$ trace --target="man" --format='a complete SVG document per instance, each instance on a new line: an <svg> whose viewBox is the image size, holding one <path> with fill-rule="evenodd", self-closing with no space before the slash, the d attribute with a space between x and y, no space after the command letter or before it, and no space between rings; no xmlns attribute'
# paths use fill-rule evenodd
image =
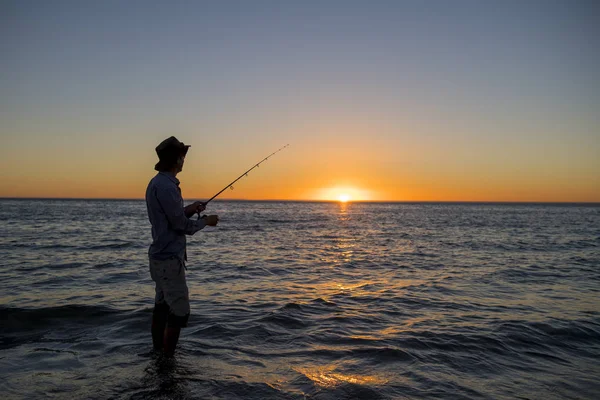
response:
<svg viewBox="0 0 600 400"><path fill-rule="evenodd" d="M190 146L183 143L172 136L159 144L156 149L159 160L155 167L158 173L149 183L146 193L146 201L148 216L152 226L152 235L153 241L149 249L150 274L156 285L156 292L151 329L154 349L168 356L173 356L179 337L181 328L186 327L190 312L189 297L185 276L186 246L186 235L191 235L207 226L216 226L218 222L218 215L204 216L196 220L190 219L194 214L205 210L204 204L198 201L184 207L178 180L176 176L183 168L184 160Z"/></svg>

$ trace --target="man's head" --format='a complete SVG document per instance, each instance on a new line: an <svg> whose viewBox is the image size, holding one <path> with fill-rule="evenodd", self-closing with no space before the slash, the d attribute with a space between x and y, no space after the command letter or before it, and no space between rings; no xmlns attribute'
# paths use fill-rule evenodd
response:
<svg viewBox="0 0 600 400"><path fill-rule="evenodd" d="M185 157L190 146L181 142L173 136L171 136L160 143L155 149L160 161L155 166L155 170L163 172L172 171L180 172L182 170Z"/></svg>

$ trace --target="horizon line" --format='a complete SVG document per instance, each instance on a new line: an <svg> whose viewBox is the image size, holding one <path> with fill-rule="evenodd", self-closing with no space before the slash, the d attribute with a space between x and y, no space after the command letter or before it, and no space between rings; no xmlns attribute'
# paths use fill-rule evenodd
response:
<svg viewBox="0 0 600 400"><path fill-rule="evenodd" d="M600 205L600 201L536 201L526 200L522 201L502 200L407 200L350 200L344 203L402 203L409 204L422 203L441 204L445 203L450 204L550 204L568 204L591 205ZM144 201L144 198L122 198L80 197L8 197L0 196L0 200L79 200L116 201ZM314 203L343 203L338 200L326 200L278 199L229 199L225 198L212 200L214 202L291 202ZM189 198L185 201L190 201L203 200L198 198Z"/></svg>

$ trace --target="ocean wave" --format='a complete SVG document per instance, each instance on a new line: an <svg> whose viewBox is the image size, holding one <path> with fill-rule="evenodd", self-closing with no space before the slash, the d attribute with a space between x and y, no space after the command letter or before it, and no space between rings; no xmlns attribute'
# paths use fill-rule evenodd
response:
<svg viewBox="0 0 600 400"><path fill-rule="evenodd" d="M337 304L333 302L324 300L320 297L309 302L290 302L276 309L275 313L279 314L292 316L305 319L320 315L327 314L338 308Z"/></svg>
<svg viewBox="0 0 600 400"><path fill-rule="evenodd" d="M71 305L64 305L64 306L37 308L32 309L0 306L0 319L3 323L0 327L0 334L19 332L26 332L32 330L45 328L57 325L82 324L97 324L99 319L111 318L124 312L107 306Z"/></svg>
<svg viewBox="0 0 600 400"><path fill-rule="evenodd" d="M91 250L105 250L126 249L141 248L146 245L139 244L134 242L121 242L119 243L97 244L96 245L86 246L82 247L82 249Z"/></svg>
<svg viewBox="0 0 600 400"><path fill-rule="evenodd" d="M501 335L509 343L523 347L542 347L547 349L548 346L565 347L569 347L577 344L600 343L600 321L588 320L549 320L545 322L506 321L495 327L495 332Z"/></svg>
<svg viewBox="0 0 600 400"><path fill-rule="evenodd" d="M303 309L302 305L298 303L292 302L293 303L288 303L285 305L279 308L279 311L293 310L297 310L299 311L303 310Z"/></svg>
<svg viewBox="0 0 600 400"><path fill-rule="evenodd" d="M37 242L29 241L21 241L19 242L12 242L8 244L4 244L0 246L0 249L17 249L21 248L28 249L58 250L63 249L76 249L78 246L71 244L54 243L46 244L41 244ZM56 240L61 240L57 238Z"/></svg>
<svg viewBox="0 0 600 400"><path fill-rule="evenodd" d="M196 324L192 323L192 328L190 332L191 337L213 338L227 340L225 341L234 340L237 338L243 338L251 343L254 340L265 340L281 333L274 330L270 329L262 324L252 323L247 323L242 326L235 326L228 324L209 324L207 327L206 324L199 324L198 328L193 328Z"/></svg>
<svg viewBox="0 0 600 400"><path fill-rule="evenodd" d="M118 272L107 274L97 278L96 282L100 284L121 284L128 281L136 281L140 279L140 274L136 271L132 271L128 272L124 271L122 272Z"/></svg>
<svg viewBox="0 0 600 400"><path fill-rule="evenodd" d="M309 321L304 321L298 318L293 317L288 315L273 313L273 314L260 318L258 321L262 323L273 324L288 329L303 329L311 325Z"/></svg>
<svg viewBox="0 0 600 400"><path fill-rule="evenodd" d="M112 268L118 266L114 263L110 262L106 263L97 264L93 265L93 268L96 269L107 269Z"/></svg>
<svg viewBox="0 0 600 400"><path fill-rule="evenodd" d="M338 306L335 302L329 301L319 297L320 298L318 298L311 300L311 303L316 304L323 306L330 307L338 307Z"/></svg>
<svg viewBox="0 0 600 400"><path fill-rule="evenodd" d="M294 223L298 222L297 220L279 219L271 218L273 219L267 219L266 221L267 223L278 224L283 224Z"/></svg>
<svg viewBox="0 0 600 400"><path fill-rule="evenodd" d="M88 264L84 262L65 262L67 263L46 264L35 266L27 266L27 264L18 267L19 270L24 271L33 271L43 269L56 270L60 270L80 268L86 267Z"/></svg>

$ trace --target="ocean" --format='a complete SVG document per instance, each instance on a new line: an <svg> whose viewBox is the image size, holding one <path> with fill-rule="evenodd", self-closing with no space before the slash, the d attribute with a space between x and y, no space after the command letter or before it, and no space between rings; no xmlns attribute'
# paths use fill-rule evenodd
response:
<svg viewBox="0 0 600 400"><path fill-rule="evenodd" d="M1 199L0 208L0 391L4 399L553 399L600 399L600 205L435 203L337 203L214 201L206 211L222 217L218 227L205 229L188 238L188 278L191 301L190 326L183 330L175 358L167 361L151 352L150 326L154 289L148 270L147 251L151 239L144 201Z"/></svg>

